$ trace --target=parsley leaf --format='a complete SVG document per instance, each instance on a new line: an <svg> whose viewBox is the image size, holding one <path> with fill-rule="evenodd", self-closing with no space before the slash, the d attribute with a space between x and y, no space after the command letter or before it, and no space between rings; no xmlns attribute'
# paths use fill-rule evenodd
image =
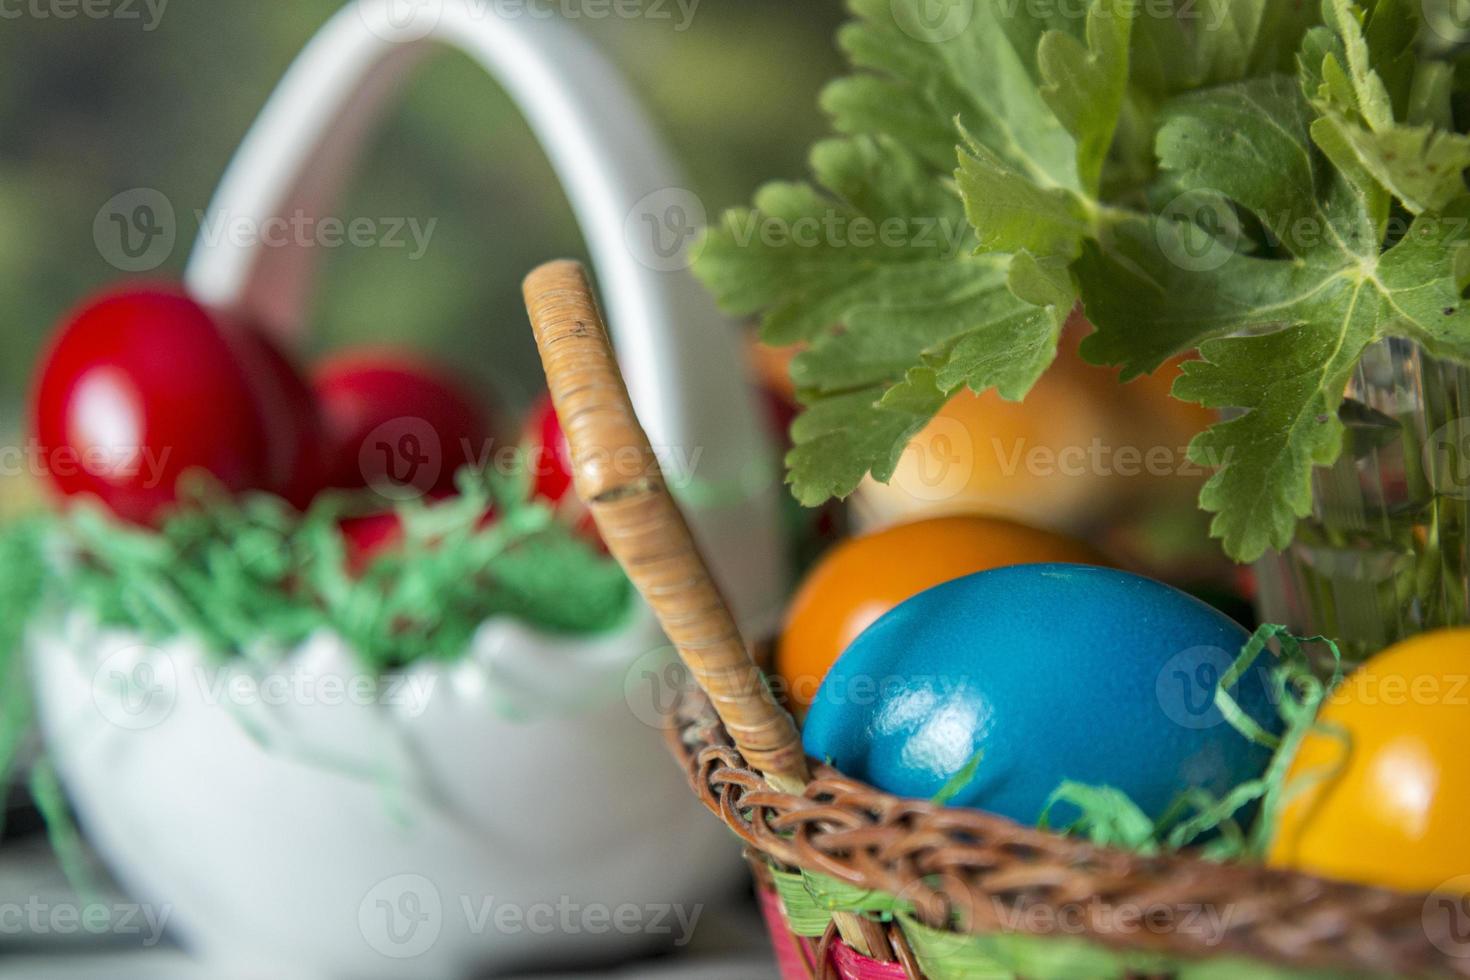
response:
<svg viewBox="0 0 1470 980"><path fill-rule="evenodd" d="M1342 449L1343 427L1337 415L1346 384L1367 346L1386 336L1410 337L1445 355L1470 355L1470 313L1460 301L1456 254L1470 241L1470 199L1463 196L1450 211L1421 214L1398 244L1381 253L1374 218L1382 203L1312 150L1310 109L1289 78L1270 77L1185 96L1170 105L1157 141L1160 164L1184 191L1216 193L1249 211L1278 238L1286 257L1270 259L1229 252L1191 266L1159 231L1162 218L1142 225L1156 240L1139 242L1123 257L1092 249L1080 272L1089 313L1100 327L1088 346L1136 373L1177 351L1198 347L1203 359L1187 363L1175 395L1217 409L1245 410L1201 435L1190 448L1193 460L1218 468L1202 495L1202 505L1217 514L1212 527L1230 554L1245 561L1290 543L1297 519L1310 513L1311 468L1332 463ZM1150 320L1149 343L1132 343L1129 305Z"/></svg>
<svg viewBox="0 0 1470 980"><path fill-rule="evenodd" d="M809 504L851 493L867 473L888 480L906 443L960 387L997 388L1014 399L1023 396L1055 356L1057 338L1075 299L1063 270L1048 270L1034 259L1014 266L1006 257L972 254L976 240L950 182L891 139L860 137L819 143L811 157L818 186L772 183L758 192L754 209L735 209L706 235L698 269L723 306L740 314L767 310L762 335L773 344L807 343L791 369L806 410L793 427L794 449L788 458L789 479L799 500Z"/></svg>
<svg viewBox="0 0 1470 980"><path fill-rule="evenodd" d="M1061 326L1079 298L1096 331L1083 344L1083 356L1135 376L1197 349L1174 393L1231 415L1195 441L1191 455L1217 469L1201 497L1229 554L1244 561L1287 543L1310 505L1311 470L1342 452L1341 393L1367 346L1388 336L1414 339L1438 355L1470 359L1470 314L1461 292L1470 281L1469 137L1452 128L1469 88L1458 64L1425 57L1420 0L1177 0L1161 13L1157 0L1094 0L1078 5L976 0L968 22L928 31L924 0L848 0L855 17L839 38L857 72L830 85L822 101L843 138L818 145L812 155L813 184L773 183L709 232L696 271L734 313L761 313L767 342L806 346L791 368L804 405L787 465L796 496L809 505L851 492L866 474L889 479L906 442L961 387L1021 399L1054 359Z"/></svg>
<svg viewBox="0 0 1470 980"><path fill-rule="evenodd" d="M1470 164L1470 137L1439 128L1449 116L1450 85L1444 66L1430 69L1415 91L1415 73L1418 0L1379 0L1368 15L1350 0L1325 0L1323 9L1327 24L1310 30L1301 55L1302 83L1307 96L1323 116L1314 134L1325 152L1346 172L1361 172L1390 192L1414 214L1441 209L1465 191L1463 172Z"/></svg>
<svg viewBox="0 0 1470 980"><path fill-rule="evenodd" d="M793 427L788 477L799 500L809 504L851 493L868 473L888 480L907 441L962 387L1021 399L1055 358L1058 336L1077 299L1066 266L1087 228L1085 201L1095 194L1124 93L1129 18L1098 13L1085 24L1070 17L1007 16L1000 0L983 0L965 31L939 43L915 30L924 0L852 0L857 19L842 32L841 42L856 66L872 70L833 83L822 98L838 129L850 137L818 144L810 158L816 185L776 183L760 189L752 208L729 211L705 237L696 271L728 311L764 314L762 336L769 344L808 344L791 369L806 410ZM977 162L969 180L1010 182L998 199L1040 184L1055 204L1056 229L1039 231L1033 207L1013 208L1019 223L985 241L982 253L952 175L961 128L981 141L988 171Z"/></svg>

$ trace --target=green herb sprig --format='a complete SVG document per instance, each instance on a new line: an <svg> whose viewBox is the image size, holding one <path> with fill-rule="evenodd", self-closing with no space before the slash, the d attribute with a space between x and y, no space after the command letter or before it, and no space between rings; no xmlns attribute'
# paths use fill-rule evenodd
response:
<svg viewBox="0 0 1470 980"><path fill-rule="evenodd" d="M1411 338L1438 356L1470 362L1470 309L1461 297L1470 277L1469 139L1456 119L1465 97L1463 45L1446 42L1436 7L1413 0L1325 0L1319 5L1258 0L1063 3L977 0L969 20L925 18L924 0L849 0L855 17L839 38L857 73L832 83L822 101L841 135L812 152L813 184L772 183L706 233L696 270L729 310L764 314L763 337L772 344L806 346L791 368L806 409L794 427L788 479L804 504L850 494L867 474L887 481L909 439L952 397L965 388L1021 400L1054 359L1062 326L1078 303L1096 329L1081 348L1087 360L1121 367L1125 381L1193 351L1175 396L1222 410L1227 418L1194 440L1190 456L1215 470L1200 499L1229 555L1244 562L1287 544L1310 507L1312 469L1337 460L1345 440L1338 414L1346 384L1367 346L1388 337Z"/></svg>

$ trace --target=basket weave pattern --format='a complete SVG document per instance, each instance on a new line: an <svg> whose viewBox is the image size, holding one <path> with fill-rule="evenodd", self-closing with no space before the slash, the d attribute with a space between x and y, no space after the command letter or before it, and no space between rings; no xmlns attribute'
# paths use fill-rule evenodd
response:
<svg viewBox="0 0 1470 980"><path fill-rule="evenodd" d="M858 887L898 896L913 904L916 918L937 929L952 923L961 932L994 932L1036 922L1081 921L1081 935L1116 948L1153 951L1189 958L1235 954L1303 968L1470 976L1470 959L1444 954L1465 944L1453 936L1450 917L1425 915L1426 896L1351 885L1286 871L1216 863L1179 855L1147 857L1030 828L975 810L944 807L889 795L823 766L814 766L814 779L800 796L777 791L747 765L701 693L692 691L681 700L667 740L700 800L752 848L782 865L821 873ZM1229 927L1221 934L1191 912L1203 907L1230 908ZM1178 925L1167 930L1151 929L1139 917L1151 911Z"/></svg>

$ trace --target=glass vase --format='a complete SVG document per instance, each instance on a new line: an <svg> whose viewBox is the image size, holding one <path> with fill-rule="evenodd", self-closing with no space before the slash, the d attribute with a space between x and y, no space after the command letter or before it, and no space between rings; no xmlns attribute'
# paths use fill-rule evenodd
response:
<svg viewBox="0 0 1470 980"><path fill-rule="evenodd" d="M1314 471L1311 515L1299 525L1294 543L1283 553L1269 554L1256 565L1259 611L1264 621L1285 624L1301 634L1320 634L1339 640L1346 663L1356 664L1399 639L1431 628L1470 623L1470 396L1470 368L1432 357L1416 343L1394 339L1370 347L1349 383L1340 416L1347 429L1343 454L1335 465Z"/></svg>

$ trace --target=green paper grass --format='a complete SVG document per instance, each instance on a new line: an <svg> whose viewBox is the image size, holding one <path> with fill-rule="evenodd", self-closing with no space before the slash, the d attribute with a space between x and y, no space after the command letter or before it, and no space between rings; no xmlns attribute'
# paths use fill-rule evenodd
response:
<svg viewBox="0 0 1470 980"><path fill-rule="evenodd" d="M198 481L185 489L185 502L155 531L127 525L86 506L42 521L44 544L60 556L45 561L34 540L31 562L46 567L47 589L73 607L88 611L103 625L134 630L160 642L181 635L196 637L218 656L270 657L325 629L340 634L367 667L386 670L421 660L450 661L464 654L481 623L495 616L510 616L552 633L593 634L617 627L631 606L631 587L616 563L562 524L545 504L528 499L520 482L467 470L459 478L460 496L444 502L408 502L394 508L403 526L403 544L384 552L357 575L350 571L341 520L381 511L381 499L370 493L325 495L303 517L269 495L232 496ZM482 516L493 506L497 519L482 528Z"/></svg>
<svg viewBox="0 0 1470 980"><path fill-rule="evenodd" d="M1341 655L1335 642L1324 637L1298 638L1281 626L1266 625L1257 630L1216 686L1215 702L1227 722L1244 738L1273 750L1272 760L1260 778L1244 782L1219 798L1201 789L1183 793L1157 822L1152 820L1118 789L1066 783L1053 793L1039 822L1041 827L1084 837L1099 844L1150 854L1195 847L1206 857L1217 860L1262 860L1269 848L1282 803L1297 789L1288 785L1287 774L1300 743L1315 726L1318 709L1328 693L1341 681ZM1275 641L1280 651L1267 671L1285 733L1278 738L1263 730L1240 707L1229 692ZM1320 642L1330 650L1336 666L1326 682L1315 674L1303 646ZM1082 815L1063 828L1051 828L1047 816L1062 803L1078 809ZM1260 804L1249 827L1242 826L1237 815L1252 804Z"/></svg>

